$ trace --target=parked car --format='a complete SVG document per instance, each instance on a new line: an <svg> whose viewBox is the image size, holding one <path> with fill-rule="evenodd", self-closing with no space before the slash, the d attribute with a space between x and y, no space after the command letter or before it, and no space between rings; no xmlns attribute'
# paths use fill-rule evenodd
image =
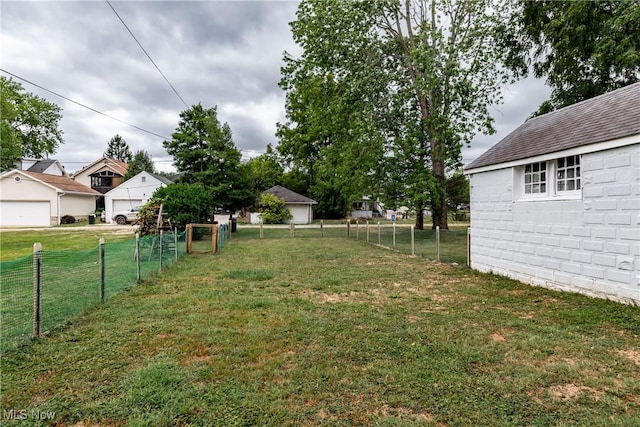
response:
<svg viewBox="0 0 640 427"><path fill-rule="evenodd" d="M120 211L113 214L112 220L116 223L122 225L135 222L137 219L138 212L141 208L141 206L136 206L129 210L125 211Z"/></svg>

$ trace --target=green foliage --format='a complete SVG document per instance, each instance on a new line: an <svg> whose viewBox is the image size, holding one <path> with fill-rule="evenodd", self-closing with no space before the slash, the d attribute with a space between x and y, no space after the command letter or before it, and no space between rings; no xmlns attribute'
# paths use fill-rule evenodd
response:
<svg viewBox="0 0 640 427"><path fill-rule="evenodd" d="M172 140L162 142L168 153L174 157L174 164L179 172L183 172L180 182L191 184L199 183L209 189L215 201L216 207L233 211L249 206L254 202L256 194L253 187L250 168L245 164L241 163L241 152L234 146L231 129L227 123L221 125L217 117L217 107L206 109L199 104L179 114L181 119L176 130L172 135Z"/></svg>
<svg viewBox="0 0 640 427"><path fill-rule="evenodd" d="M208 223L211 218L214 206L214 201L211 193L206 187L201 184L174 183L167 186L158 188L153 195L148 204L163 204L163 211L171 221L173 225L183 229L188 223Z"/></svg>
<svg viewBox="0 0 640 427"><path fill-rule="evenodd" d="M33 94L25 92L20 84L4 77L0 77L0 170L6 170L14 167L14 162L24 157L41 158L48 154L54 154L60 143L63 143L62 132L58 127L61 119L61 108Z"/></svg>
<svg viewBox="0 0 640 427"><path fill-rule="evenodd" d="M265 153L257 157L251 158L247 163L251 172L251 175L255 191L261 192L282 183L284 171L278 160L277 155L269 143Z"/></svg>
<svg viewBox="0 0 640 427"><path fill-rule="evenodd" d="M126 141L117 133L108 143L107 149L104 153L104 156L113 158L127 163L131 161L132 155L129 147Z"/></svg>
<svg viewBox="0 0 640 427"><path fill-rule="evenodd" d="M139 173L143 171L148 172L152 174L155 173L155 168L152 160L150 156L147 152L143 150L139 150L134 154L133 158L129 161L128 166L127 172L124 177L125 181L133 177Z"/></svg>
<svg viewBox="0 0 640 427"><path fill-rule="evenodd" d="M272 194L263 194L261 197L260 206L261 218L264 224L279 224L286 223L292 217L290 212L286 205L284 200Z"/></svg>
<svg viewBox="0 0 640 427"><path fill-rule="evenodd" d="M447 178L445 186L447 199L447 204L450 209L455 210L461 205L469 205L470 201L470 185L469 181L461 169L454 171L454 174Z"/></svg>
<svg viewBox="0 0 640 427"><path fill-rule="evenodd" d="M446 2L385 1L371 2L339 2L324 0L307 0L300 3L296 20L291 25L294 39L304 50L299 60L286 55L280 85L287 91L286 108L288 123L278 125L279 151L292 166L309 174L309 191L330 188L348 203L366 194L378 195L395 186L395 195L382 197L397 199L396 203L414 206L419 213L430 204L435 225L447 228L445 184L445 170L459 165L462 145L469 144L476 132L493 133L489 106L499 102L501 85L511 78L511 72L500 65L508 58L498 42L499 32L507 21L508 4L498 1L459 2L454 8Z"/></svg>
<svg viewBox="0 0 640 427"><path fill-rule="evenodd" d="M553 89L551 98L540 106L536 114L543 114L636 82L640 79L640 9L636 0L613 0L592 2L582 1L532 1L520 0L518 9L514 11L513 23L507 45L515 59L514 64L532 63L534 76L544 78Z"/></svg>

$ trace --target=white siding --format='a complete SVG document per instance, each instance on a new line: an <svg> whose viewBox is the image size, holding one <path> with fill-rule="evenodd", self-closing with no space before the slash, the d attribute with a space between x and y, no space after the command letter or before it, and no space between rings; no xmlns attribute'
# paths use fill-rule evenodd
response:
<svg viewBox="0 0 640 427"><path fill-rule="evenodd" d="M640 144L582 155L582 198L573 200L545 200L529 201L513 200L513 169L509 168L473 174L471 178L471 264L473 268L507 276L527 283L619 300L640 303Z"/></svg>

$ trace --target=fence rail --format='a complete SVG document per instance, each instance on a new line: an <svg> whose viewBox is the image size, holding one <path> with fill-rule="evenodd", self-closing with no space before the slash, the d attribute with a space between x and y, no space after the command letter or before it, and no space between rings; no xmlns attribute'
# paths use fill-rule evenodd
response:
<svg viewBox="0 0 640 427"><path fill-rule="evenodd" d="M84 251L49 251L37 242L32 255L0 263L0 353L19 346L44 333L64 324L87 308L110 298L141 280L160 271L186 253L185 233L168 232L153 236L137 237L131 240L109 243L101 240L95 248Z"/></svg>

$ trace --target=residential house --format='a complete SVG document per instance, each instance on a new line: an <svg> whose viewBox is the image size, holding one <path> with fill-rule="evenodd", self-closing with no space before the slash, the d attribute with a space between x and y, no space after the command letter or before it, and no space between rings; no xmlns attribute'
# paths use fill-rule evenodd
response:
<svg viewBox="0 0 640 427"><path fill-rule="evenodd" d="M34 226L41 226L46 227L59 224L62 216L71 215L78 219L86 219L95 211L95 201L100 193L65 176L14 169L0 174L0 226L4 227L15 226L29 227Z"/></svg>
<svg viewBox="0 0 640 427"><path fill-rule="evenodd" d="M97 191L102 194L106 193L121 184L128 168L128 164L119 160L109 157L103 157L84 167L73 175L74 180ZM96 203L95 209L105 209L105 204L104 197L99 197Z"/></svg>
<svg viewBox="0 0 640 427"><path fill-rule="evenodd" d="M469 165L465 171L470 176L471 194L471 267L477 270L499 274L536 285L640 304L640 83L631 85L532 119L528 120Z"/></svg>

